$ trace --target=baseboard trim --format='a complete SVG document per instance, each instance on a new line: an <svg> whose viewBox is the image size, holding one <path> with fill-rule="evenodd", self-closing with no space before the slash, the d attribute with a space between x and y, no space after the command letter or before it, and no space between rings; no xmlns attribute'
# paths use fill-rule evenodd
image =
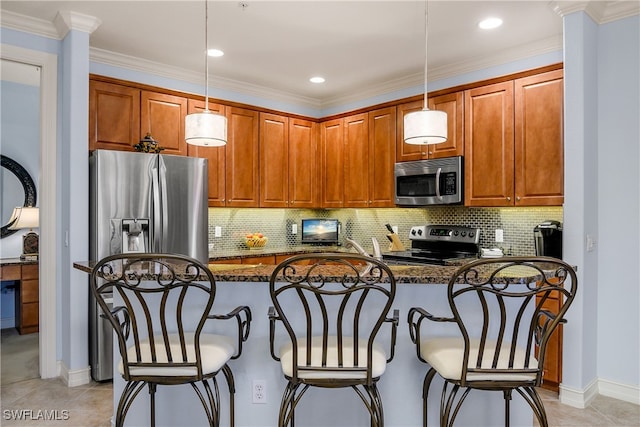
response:
<svg viewBox="0 0 640 427"><path fill-rule="evenodd" d="M640 405L640 387L631 385L624 384L602 379L595 379L583 390L572 388L561 384L559 390L559 399L561 403L574 407L583 409L586 408L597 395L601 395L638 405Z"/></svg>
<svg viewBox="0 0 640 427"><path fill-rule="evenodd" d="M58 375L68 387L73 387L83 385L90 383L91 379L90 374L90 367L85 368L78 370L70 371L66 365L63 361L58 361Z"/></svg>
<svg viewBox="0 0 640 427"><path fill-rule="evenodd" d="M598 382L598 388L599 394L638 405L640 405L640 387L623 384L607 380L601 379Z"/></svg>
<svg viewBox="0 0 640 427"><path fill-rule="evenodd" d="M563 404L582 409L586 408L598 393L598 381L595 379L583 390L572 388L561 384L559 388L559 401Z"/></svg>
<svg viewBox="0 0 640 427"><path fill-rule="evenodd" d="M0 329L4 329L13 328L15 327L15 317L8 317L4 318L0 318Z"/></svg>

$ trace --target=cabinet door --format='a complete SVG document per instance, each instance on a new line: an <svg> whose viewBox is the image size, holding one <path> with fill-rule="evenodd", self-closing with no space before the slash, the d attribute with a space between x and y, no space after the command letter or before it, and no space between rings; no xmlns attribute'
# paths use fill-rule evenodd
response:
<svg viewBox="0 0 640 427"><path fill-rule="evenodd" d="M142 91L141 96L141 113L140 138L143 138L148 132L158 142L160 146L166 148L161 152L164 154L187 155L187 150L185 138L185 119L187 112L187 99L182 97L147 91Z"/></svg>
<svg viewBox="0 0 640 427"><path fill-rule="evenodd" d="M424 102L422 100L398 105L397 108L396 156L397 162L403 162L421 160L428 158L427 145L413 145L404 143L404 116L411 112L422 110L424 106Z"/></svg>
<svg viewBox="0 0 640 427"><path fill-rule="evenodd" d="M513 81L509 81L477 88L465 91L464 109L465 157L465 206L506 206L513 205L514 183L514 156L513 152L514 140Z"/></svg>
<svg viewBox="0 0 640 427"><path fill-rule="evenodd" d="M206 147L187 144L187 156L205 158L208 160L208 206L225 206L225 179L226 169L225 165L226 153L226 146L216 147ZM198 100L188 99L188 114L202 112L204 109L204 101ZM218 114L225 115L225 106L219 104L209 103L209 110Z"/></svg>
<svg viewBox="0 0 640 427"><path fill-rule="evenodd" d="M394 169L396 146L396 107L390 107L370 112L368 113L369 129L369 163L368 167L369 203L369 207L394 207Z"/></svg>
<svg viewBox="0 0 640 427"><path fill-rule="evenodd" d="M288 181L289 189L289 207L302 208L315 208L319 206L320 181L318 177L319 170L318 165L318 151L317 147L318 133L318 128L317 123L305 120L294 118L289 118L289 177Z"/></svg>
<svg viewBox="0 0 640 427"><path fill-rule="evenodd" d="M266 113L260 113L259 152L260 194L260 207L287 207L289 198L288 193L289 170L288 155L289 129L289 119L284 116Z"/></svg>
<svg viewBox="0 0 640 427"><path fill-rule="evenodd" d="M226 149L226 205L230 207L259 207L259 167L258 162L259 140L259 117L256 111L234 107L227 107L228 129L228 141Z"/></svg>
<svg viewBox="0 0 640 427"><path fill-rule="evenodd" d="M515 104L515 205L522 206L562 205L564 185L563 176L564 157L563 142L563 70L558 70L515 80L514 94Z"/></svg>
<svg viewBox="0 0 640 427"><path fill-rule="evenodd" d="M464 154L464 135L463 131L464 113L464 92L457 92L430 98L429 98L429 109L443 111L447 113L447 128L448 134L446 142L427 146L428 154L429 158L441 158L455 156L460 156Z"/></svg>
<svg viewBox="0 0 640 427"><path fill-rule="evenodd" d="M134 151L133 147L140 139L140 90L120 85L90 80L89 85L89 150L104 149L126 151Z"/></svg>
<svg viewBox="0 0 640 427"><path fill-rule="evenodd" d="M368 129L368 117L367 113L363 113L344 118L344 148L345 152L344 207L369 207L369 152Z"/></svg>
<svg viewBox="0 0 640 427"><path fill-rule="evenodd" d="M562 348L563 336L562 323L556 329L549 339L547 345L543 370L543 382L542 387L548 389L558 392L562 377ZM542 308L556 314L560 311L560 302L559 295L555 295L555 297L547 299L543 304ZM538 350L536 347L536 358L538 354Z"/></svg>
<svg viewBox="0 0 640 427"><path fill-rule="evenodd" d="M322 200L322 207L327 208L339 208L343 206L344 192L344 131L342 119L334 119L321 124L320 128L321 132L321 158Z"/></svg>

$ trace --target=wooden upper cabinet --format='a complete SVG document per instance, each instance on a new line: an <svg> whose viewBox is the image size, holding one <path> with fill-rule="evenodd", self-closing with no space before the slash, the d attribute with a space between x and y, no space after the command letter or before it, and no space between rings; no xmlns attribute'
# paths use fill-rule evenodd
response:
<svg viewBox="0 0 640 427"><path fill-rule="evenodd" d="M464 109L465 159L465 186L464 190L466 206L503 206L511 204L514 192L514 133L513 80L472 89L465 91Z"/></svg>
<svg viewBox="0 0 640 427"><path fill-rule="evenodd" d="M148 91L141 91L141 106L140 115L141 119L140 128L140 138L143 138L149 132L160 146L166 148L161 152L164 154L187 155L187 150L185 138L185 119L187 112L187 98L166 94Z"/></svg>
<svg viewBox="0 0 640 427"><path fill-rule="evenodd" d="M426 146L429 158L440 158L456 156L462 156L464 153L464 93L461 91L444 95L429 98L429 109L443 111L447 113L447 141L443 143Z"/></svg>
<svg viewBox="0 0 640 427"><path fill-rule="evenodd" d="M514 92L515 102L515 206L524 206L562 205L564 192L563 105L563 70L553 71L515 80Z"/></svg>
<svg viewBox="0 0 640 427"><path fill-rule="evenodd" d="M464 154L464 93L462 91L428 98L429 109L447 112L448 132L447 141L441 144L427 145L413 145L404 143L404 116L409 113L422 110L424 105L423 101L416 101L399 105L397 107L396 157L398 162L414 161L427 159L460 156Z"/></svg>
<svg viewBox="0 0 640 427"><path fill-rule="evenodd" d="M226 168L225 164L226 158L226 146L212 147L199 146L187 144L187 156L205 158L208 160L208 206L225 206L225 198ZM188 99L188 114L197 113L204 111L204 101L198 100ZM225 106L209 102L209 110L213 113L225 115Z"/></svg>
<svg viewBox="0 0 640 427"><path fill-rule="evenodd" d="M140 90L125 86L98 81L90 80L89 85L89 150L104 149L126 151L134 151L133 147L140 139Z"/></svg>
<svg viewBox="0 0 640 427"><path fill-rule="evenodd" d="M260 192L260 207L288 207L289 163L289 117L266 113L260 113L259 150Z"/></svg>
<svg viewBox="0 0 640 427"><path fill-rule="evenodd" d="M396 162L402 162L422 160L428 158L427 145L413 145L404 143L404 116L409 113L422 110L425 103L421 100L398 105L396 108L397 112L396 141L397 141L396 150Z"/></svg>
<svg viewBox="0 0 640 427"><path fill-rule="evenodd" d="M368 113L363 113L344 118L344 166L344 207L369 207L369 144Z"/></svg>
<svg viewBox="0 0 640 427"><path fill-rule="evenodd" d="M369 203L369 207L394 207L394 167L396 155L396 107L390 107L373 111L368 113L369 129L369 162L368 169Z"/></svg>
<svg viewBox="0 0 640 427"><path fill-rule="evenodd" d="M320 184L318 162L319 158L318 151L318 124L311 121L295 118L289 118L289 125L289 207L302 208L314 208L319 207Z"/></svg>
<svg viewBox="0 0 640 427"><path fill-rule="evenodd" d="M226 207L259 207L259 166L258 162L259 142L259 115L257 111L235 107L227 107L228 142L226 148Z"/></svg>
<svg viewBox="0 0 640 427"><path fill-rule="evenodd" d="M321 123L320 127L321 147L320 151L321 155L320 161L321 169L320 175L322 182L322 207L327 208L339 208L343 207L344 193L345 166L344 159L344 132L343 119L335 119Z"/></svg>

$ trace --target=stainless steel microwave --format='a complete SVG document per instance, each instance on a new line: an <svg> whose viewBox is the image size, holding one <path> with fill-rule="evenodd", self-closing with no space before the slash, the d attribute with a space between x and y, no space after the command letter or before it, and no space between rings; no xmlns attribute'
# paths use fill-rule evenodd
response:
<svg viewBox="0 0 640 427"><path fill-rule="evenodd" d="M408 162L396 163L394 168L395 188L395 204L401 206L422 206L452 204L459 204L464 201L463 190L464 173L462 156Z"/></svg>

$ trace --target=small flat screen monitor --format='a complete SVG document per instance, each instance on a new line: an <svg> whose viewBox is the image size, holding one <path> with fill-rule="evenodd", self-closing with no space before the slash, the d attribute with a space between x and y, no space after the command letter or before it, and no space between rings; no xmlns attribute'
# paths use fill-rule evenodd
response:
<svg viewBox="0 0 640 427"><path fill-rule="evenodd" d="M337 244L339 240L339 221L336 219L302 219L302 234L301 243Z"/></svg>

